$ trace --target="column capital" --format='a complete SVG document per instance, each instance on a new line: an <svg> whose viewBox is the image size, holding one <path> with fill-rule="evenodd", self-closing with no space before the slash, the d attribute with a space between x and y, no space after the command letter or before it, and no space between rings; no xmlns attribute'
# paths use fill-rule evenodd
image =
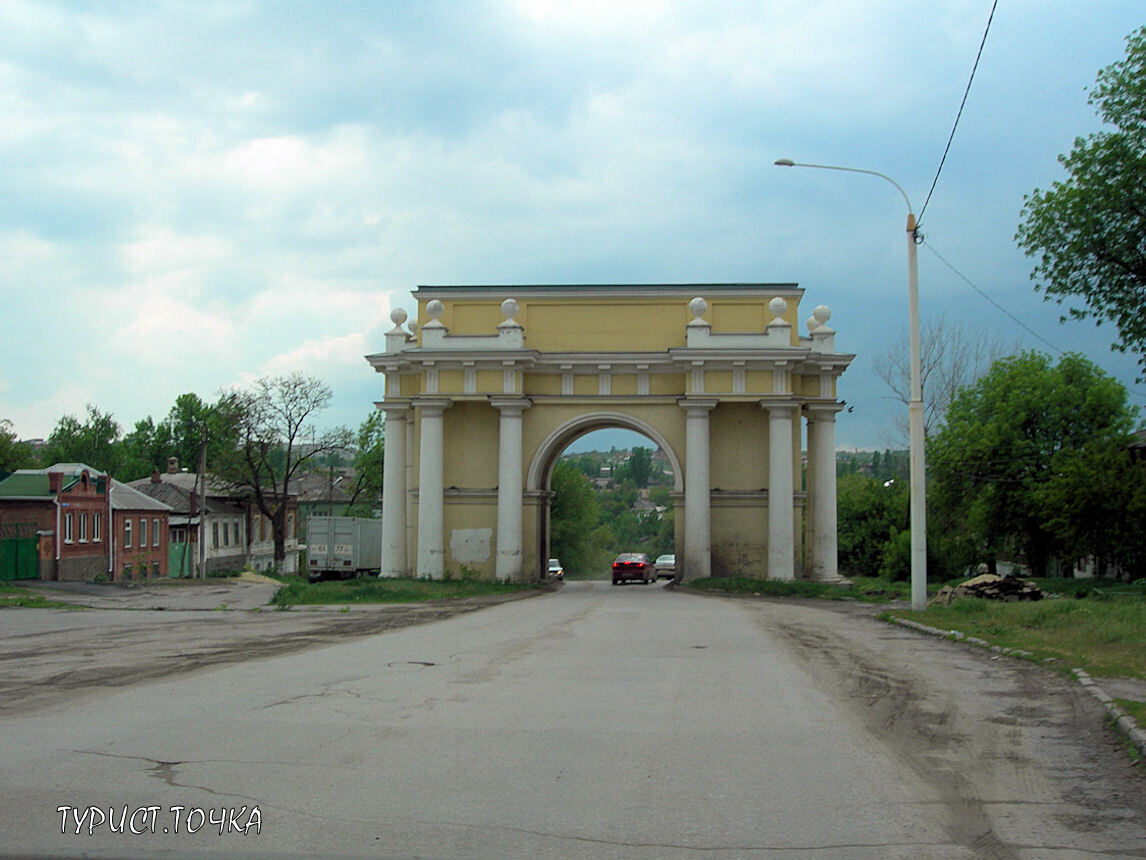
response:
<svg viewBox="0 0 1146 860"><path fill-rule="evenodd" d="M533 401L529 398L524 397L504 396L489 396L489 404L503 413L513 414L515 412L519 413L532 406Z"/></svg>
<svg viewBox="0 0 1146 860"><path fill-rule="evenodd" d="M792 399L763 399L759 401L759 405L771 414L782 414L786 412L790 413L800 408L802 403L798 400Z"/></svg>
<svg viewBox="0 0 1146 860"><path fill-rule="evenodd" d="M422 409L424 414L441 414L447 409L453 405L453 399L446 397L417 397L412 399L412 405Z"/></svg>
<svg viewBox="0 0 1146 860"><path fill-rule="evenodd" d="M718 403L717 398L691 397L685 397L678 399L678 405L689 413L708 412L715 408Z"/></svg>
<svg viewBox="0 0 1146 860"><path fill-rule="evenodd" d="M807 414L808 420L834 421L836 414L840 412L845 408L844 404L836 402L826 403L816 403L810 402L804 404L804 410Z"/></svg>
<svg viewBox="0 0 1146 860"><path fill-rule="evenodd" d="M400 416L402 414L408 412L412 402L407 398L401 399L389 399L382 401L375 402L374 404L377 409L387 414L393 413Z"/></svg>

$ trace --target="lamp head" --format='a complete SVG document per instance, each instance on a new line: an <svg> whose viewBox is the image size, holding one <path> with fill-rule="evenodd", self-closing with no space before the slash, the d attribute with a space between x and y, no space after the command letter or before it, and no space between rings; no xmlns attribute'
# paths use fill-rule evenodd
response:
<svg viewBox="0 0 1146 860"><path fill-rule="evenodd" d="M777 159L774 163L774 165L779 166L787 166L789 167L794 166L794 162L790 159L786 158Z"/></svg>

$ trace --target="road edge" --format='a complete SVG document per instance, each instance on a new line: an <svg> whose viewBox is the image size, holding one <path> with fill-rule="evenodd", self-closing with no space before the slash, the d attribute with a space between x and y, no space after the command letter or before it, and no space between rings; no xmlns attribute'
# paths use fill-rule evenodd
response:
<svg viewBox="0 0 1146 860"><path fill-rule="evenodd" d="M1107 719L1120 734L1138 750L1139 754L1146 758L1146 732L1139 726L1134 718L1116 705L1113 698L1102 689L1087 672L1079 668L1071 668L1071 674L1084 689L1101 703L1106 712ZM886 615L881 619L916 631L928 635L949 640L962 642L989 650L1002 655L1023 658L1028 658L1032 656L1030 652L998 646L976 637L968 636L958 630L944 630L907 619Z"/></svg>

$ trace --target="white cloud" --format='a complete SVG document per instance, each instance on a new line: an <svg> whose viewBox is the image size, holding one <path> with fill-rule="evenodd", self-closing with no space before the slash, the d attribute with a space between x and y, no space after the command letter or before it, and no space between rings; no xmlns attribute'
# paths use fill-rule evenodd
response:
<svg viewBox="0 0 1146 860"><path fill-rule="evenodd" d="M901 0L777 0L717 4L534 0L475 5L463 16L449 3L326 9L255 2L192 4L125 10L113 5L66 9L14 1L0 7L0 176L6 208L0 219L0 296L5 304L0 412L42 424L17 430L45 434L58 417L93 401L126 421L167 411L175 395L190 389L209 397L223 384L296 369L329 375L343 414L358 414L378 382L361 357L380 348L391 302L413 309L406 293L420 283L694 280L799 280L812 302L832 305L839 344L862 353L840 388L865 391L863 356L886 346L888 320L899 326L904 263L900 201L878 182L772 168L778 156L886 170L902 183L919 206L941 153L989 10L983 0L946 0L921 12ZM1097 7L1015 1L997 17L972 96L925 227L943 254L1017 301L1013 312L1041 321L1054 314L1028 288L1025 263L1011 241L1023 192L1059 177L1054 157L1090 119L1083 92L1100 66L1117 59L1126 33L1140 22L1140 4L1114 0ZM994 325L994 311L922 254L923 311L952 303ZM875 428L882 405L878 392L847 397L857 410L840 421L841 444L864 414ZM50 342L11 320L45 319L85 336ZM1065 343L1092 342L1105 361L1108 331L1056 330Z"/></svg>

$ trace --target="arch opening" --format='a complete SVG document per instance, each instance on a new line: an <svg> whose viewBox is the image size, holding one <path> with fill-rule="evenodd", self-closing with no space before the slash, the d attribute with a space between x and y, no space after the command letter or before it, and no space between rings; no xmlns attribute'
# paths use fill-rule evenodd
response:
<svg viewBox="0 0 1146 860"><path fill-rule="evenodd" d="M622 552L646 553L651 563L661 556L674 556L679 537L675 507L681 498L683 487L680 459L657 427L627 414L599 412L577 416L554 430L538 448L527 473L527 492L538 500L536 529L541 578L547 575L550 561L556 559L577 578L607 577L613 557ZM601 430L629 430L631 445L624 449L625 460L608 460L607 451L569 451L576 443ZM567 517L585 517L586 493L592 493L592 505L605 528L586 531L584 522L573 523ZM570 466L555 484L554 476L562 462ZM595 463L605 466L607 473L587 474ZM663 576L672 576L665 564L661 567ZM561 493L570 493L574 498L561 501Z"/></svg>

